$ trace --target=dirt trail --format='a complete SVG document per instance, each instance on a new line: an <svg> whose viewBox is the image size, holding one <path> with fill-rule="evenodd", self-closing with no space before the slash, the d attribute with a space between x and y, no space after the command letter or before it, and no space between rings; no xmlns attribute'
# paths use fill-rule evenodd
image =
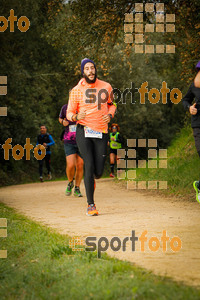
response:
<svg viewBox="0 0 200 300"><path fill-rule="evenodd" d="M112 237L116 236L122 239L131 236L132 230L135 230L136 236L140 236L144 230L148 231L147 236L148 240L145 243L145 252L140 252L140 241L136 242L136 251L132 251L130 242L128 242L125 253L121 251L115 252L109 249L107 253L118 258L130 261L149 270L152 270L155 274L166 275L172 277L176 280L184 282L191 285L200 285L200 205L195 201L191 203L149 194L127 189L109 179L98 180L95 195L95 202L100 214L98 217L88 217L85 215L86 209L86 203L85 190L82 183L81 188L84 198L75 198L74 196L66 197L64 193L66 188L66 182L49 182L29 184L0 188L0 201L7 205L15 208L20 212L27 216L48 226L55 228L60 233L67 234L72 237L77 236L84 238L88 236L95 236L98 238L105 236L110 241ZM166 230L169 237L178 236L182 241L182 249L178 252L173 252L170 248L170 242L167 243L168 248L165 254L160 247L157 252L153 252L148 249L148 242L152 235L161 238L163 230Z"/></svg>

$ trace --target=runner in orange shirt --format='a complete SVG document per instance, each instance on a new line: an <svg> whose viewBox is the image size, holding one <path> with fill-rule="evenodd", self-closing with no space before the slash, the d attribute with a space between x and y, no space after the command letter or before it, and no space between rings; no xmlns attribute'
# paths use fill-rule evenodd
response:
<svg viewBox="0 0 200 300"><path fill-rule="evenodd" d="M97 78L97 73L95 63L91 60L86 58L81 61L81 70L83 77L75 87L71 90L67 112L67 119L73 121L77 121L76 140L81 156L83 157L85 170L84 179L88 205L87 211L86 215L91 216L98 215L98 212L94 203L94 195L95 183L94 178L100 178L103 173L106 156L108 137L108 124L114 115L116 108L112 101L113 96L112 92L112 88L110 84Z"/></svg>

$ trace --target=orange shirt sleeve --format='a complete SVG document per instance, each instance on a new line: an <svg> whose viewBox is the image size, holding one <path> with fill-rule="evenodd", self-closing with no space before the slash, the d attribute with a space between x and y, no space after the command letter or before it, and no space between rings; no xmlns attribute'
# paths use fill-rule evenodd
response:
<svg viewBox="0 0 200 300"><path fill-rule="evenodd" d="M72 89L69 95L69 99L67 111L66 115L67 119L72 121L72 116L78 112L78 106L79 102L78 95L78 91L75 86L75 88Z"/></svg>
<svg viewBox="0 0 200 300"><path fill-rule="evenodd" d="M116 104L114 102L112 90L112 88L110 85L109 90L109 97L107 102L108 108L108 114L111 114L112 116L113 118L116 110Z"/></svg>

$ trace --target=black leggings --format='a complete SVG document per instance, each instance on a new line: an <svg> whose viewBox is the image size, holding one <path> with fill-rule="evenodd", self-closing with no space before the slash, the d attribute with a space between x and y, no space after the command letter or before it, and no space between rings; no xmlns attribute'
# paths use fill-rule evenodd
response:
<svg viewBox="0 0 200 300"><path fill-rule="evenodd" d="M39 171L40 177L42 177L43 171L43 163L45 160L46 166L48 173L49 174L51 170L50 169L50 159L51 155L50 154L46 154L44 158L42 160L38 160L39 164Z"/></svg>
<svg viewBox="0 0 200 300"><path fill-rule="evenodd" d="M197 151L199 155L200 158L200 128L193 128L193 137L194 135L195 144Z"/></svg>
<svg viewBox="0 0 200 300"><path fill-rule="evenodd" d="M103 133L102 139L96 138L85 138L84 132L84 128L83 126L78 124L77 126L76 135L76 141L81 155L84 161L84 180L88 204L93 204L94 202L94 177L98 179L99 178L101 177L103 173L106 156L108 138L107 134Z"/></svg>

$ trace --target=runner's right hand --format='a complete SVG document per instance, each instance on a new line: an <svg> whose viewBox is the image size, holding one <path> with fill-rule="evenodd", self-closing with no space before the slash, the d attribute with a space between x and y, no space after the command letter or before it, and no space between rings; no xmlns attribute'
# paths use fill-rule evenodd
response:
<svg viewBox="0 0 200 300"><path fill-rule="evenodd" d="M62 122L63 126L68 126L69 124L69 122L65 119L63 119L63 124Z"/></svg>
<svg viewBox="0 0 200 300"><path fill-rule="evenodd" d="M196 104L195 102L192 106L190 106L189 110L191 115L196 115L197 113L197 109L195 108Z"/></svg>
<svg viewBox="0 0 200 300"><path fill-rule="evenodd" d="M86 111L81 111L83 112L78 113L77 118L77 120L85 119L86 113Z"/></svg>

